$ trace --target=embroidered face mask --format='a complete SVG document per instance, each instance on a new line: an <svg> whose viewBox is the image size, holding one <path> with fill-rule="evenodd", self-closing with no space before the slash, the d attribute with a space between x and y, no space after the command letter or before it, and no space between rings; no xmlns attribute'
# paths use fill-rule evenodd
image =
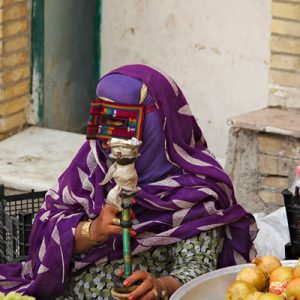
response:
<svg viewBox="0 0 300 300"><path fill-rule="evenodd" d="M113 137L117 138L130 139L134 137L141 141L142 138L142 131L145 112L152 109L142 105L133 105L121 104L105 101L100 98L97 98L91 102L90 116L87 129L87 139L97 139L106 140Z"/></svg>

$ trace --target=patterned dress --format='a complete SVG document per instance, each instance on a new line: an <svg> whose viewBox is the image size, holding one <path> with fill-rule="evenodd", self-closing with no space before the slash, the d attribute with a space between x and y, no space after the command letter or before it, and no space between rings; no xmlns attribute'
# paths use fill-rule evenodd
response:
<svg viewBox="0 0 300 300"><path fill-rule="evenodd" d="M203 274L216 269L217 260L220 246L220 236L218 228L203 233L193 238L173 244L165 246L161 246L144 252L132 257L133 269L141 269L151 273L156 277L168 276L169 275L176 277L183 284ZM92 267L87 271L77 276L72 278L63 294L57 300L67 299L72 300L77 299L81 300L85 299L98 299L109 300L114 299L111 295L111 290L114 284L114 278L117 272L123 265L123 260L115 260L110 262Z"/></svg>

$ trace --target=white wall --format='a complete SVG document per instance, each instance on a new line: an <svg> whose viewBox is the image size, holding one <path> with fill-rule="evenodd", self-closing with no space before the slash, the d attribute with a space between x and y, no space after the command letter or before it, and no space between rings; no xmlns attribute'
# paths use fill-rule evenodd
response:
<svg viewBox="0 0 300 300"><path fill-rule="evenodd" d="M208 141L210 149L219 157L224 158L227 146L227 138L228 128L226 121L229 117L261 108L267 106L268 96L269 43L271 12L271 0L129 0L102 0L102 32L101 36L102 52L101 64L103 74L118 66L131 63L144 63L156 66L170 74L182 89Z"/></svg>

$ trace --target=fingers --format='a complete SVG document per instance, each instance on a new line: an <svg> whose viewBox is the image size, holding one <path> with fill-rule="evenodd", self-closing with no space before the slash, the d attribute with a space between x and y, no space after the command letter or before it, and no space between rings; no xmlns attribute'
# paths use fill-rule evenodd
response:
<svg viewBox="0 0 300 300"><path fill-rule="evenodd" d="M105 216L109 217L113 219L117 219L118 218L120 213L119 209L115 206L107 204L103 207L102 211L102 215ZM136 216L133 210L131 208L130 210L130 218L135 220Z"/></svg>
<svg viewBox="0 0 300 300"><path fill-rule="evenodd" d="M91 235L96 242L103 242L107 240L111 234L115 234L120 235L122 234L122 227L118 224L120 224L120 213L118 208L114 206L106 204L102 209L99 215L93 222L91 226L90 231ZM130 233L131 237L135 237L137 234L134 229L130 228ZM135 218L134 214L131 210L131 215Z"/></svg>
<svg viewBox="0 0 300 300"><path fill-rule="evenodd" d="M154 295L152 294L151 296L151 291L153 287L151 280L145 280L135 289L130 294L129 298L130 300L142 298L142 299L154 299L153 297ZM152 298L151 297L152 295ZM145 298L146 297L148 298Z"/></svg>
<svg viewBox="0 0 300 300"><path fill-rule="evenodd" d="M103 218L107 219L105 218L109 219L109 218L114 220L119 218L120 214L120 212L118 208L114 206L106 204L103 208L101 213L103 217ZM135 220L136 216L133 210L131 208L130 210L130 218Z"/></svg>
<svg viewBox="0 0 300 300"><path fill-rule="evenodd" d="M107 232L110 234L116 234L121 235L122 233L122 228L119 226L111 225L107 227Z"/></svg>
<svg viewBox="0 0 300 300"><path fill-rule="evenodd" d="M120 213L119 208L113 205L106 204L102 209L103 213L105 212L106 213L110 215L112 215L116 216Z"/></svg>
<svg viewBox="0 0 300 300"><path fill-rule="evenodd" d="M137 233L134 229L130 229L130 233L131 237L135 237L137 234Z"/></svg>
<svg viewBox="0 0 300 300"><path fill-rule="evenodd" d="M138 281L142 281L142 282L135 290L130 293L129 298L131 300L138 299L142 297L142 299L155 299L158 295L157 291L153 292L152 290L154 287L154 280L150 274L144 271L140 270L139 270L137 271L136 271L124 281L124 286L129 286L133 284L134 282Z"/></svg>
<svg viewBox="0 0 300 300"><path fill-rule="evenodd" d="M112 221L115 220L119 219L119 211L117 207L109 205L105 205L100 213L99 218L103 221L101 222L103 226L110 225L114 222ZM117 225L116 223L115 225Z"/></svg>
<svg viewBox="0 0 300 300"><path fill-rule="evenodd" d="M145 281L149 276L151 279L151 275L149 273L142 270L138 270L134 272L124 281L124 284L129 286L130 285L139 280Z"/></svg>
<svg viewBox="0 0 300 300"><path fill-rule="evenodd" d="M113 218L112 220L112 224L115 225L120 225L120 219L118 218Z"/></svg>
<svg viewBox="0 0 300 300"><path fill-rule="evenodd" d="M135 219L136 217L134 212L131 208L130 213L130 215L131 219Z"/></svg>
<svg viewBox="0 0 300 300"><path fill-rule="evenodd" d="M156 300L160 299L158 294L157 292L154 288L148 291L144 294L138 298L137 298L133 295L128 297L129 299L130 300L140 299L143 300Z"/></svg>
<svg viewBox="0 0 300 300"><path fill-rule="evenodd" d="M111 225L107 227L107 232L110 234L114 234L121 235L122 233L122 227L113 225ZM135 237L137 234L135 230L131 229L130 230L130 235L133 237Z"/></svg>
<svg viewBox="0 0 300 300"><path fill-rule="evenodd" d="M143 298L143 300L156 300L160 299L159 295L156 289L154 288L152 288Z"/></svg>

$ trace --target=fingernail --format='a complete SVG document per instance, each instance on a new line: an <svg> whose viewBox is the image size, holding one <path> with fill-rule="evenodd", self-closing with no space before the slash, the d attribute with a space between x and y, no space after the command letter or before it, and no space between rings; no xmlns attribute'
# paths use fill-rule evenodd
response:
<svg viewBox="0 0 300 300"><path fill-rule="evenodd" d="M135 237L137 235L136 231L131 231L131 236Z"/></svg>
<svg viewBox="0 0 300 300"><path fill-rule="evenodd" d="M130 282L127 280L126 280L122 283L126 286L130 285Z"/></svg>
<svg viewBox="0 0 300 300"><path fill-rule="evenodd" d="M129 297L129 300L134 300L135 298L135 296L133 295L129 295L128 299Z"/></svg>

